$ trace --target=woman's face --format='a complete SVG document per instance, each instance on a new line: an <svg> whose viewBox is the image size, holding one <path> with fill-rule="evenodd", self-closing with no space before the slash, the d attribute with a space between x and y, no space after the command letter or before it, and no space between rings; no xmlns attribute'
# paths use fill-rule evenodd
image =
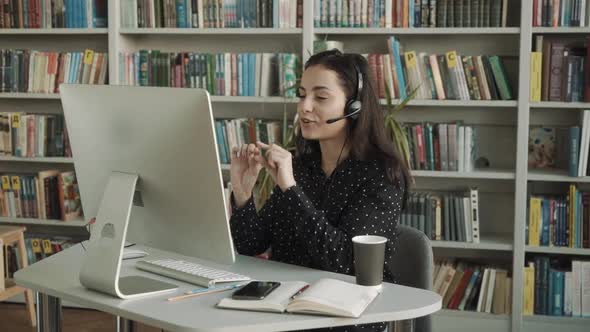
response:
<svg viewBox="0 0 590 332"><path fill-rule="evenodd" d="M339 83L339 79L336 73L320 65L315 65L309 67L303 72L299 89L299 101L297 107L300 128L302 136L308 140L322 140L333 139L345 134L346 130L347 120L338 121L330 124L326 123L327 120L337 118L344 115L344 108L347 100L345 92Z"/></svg>

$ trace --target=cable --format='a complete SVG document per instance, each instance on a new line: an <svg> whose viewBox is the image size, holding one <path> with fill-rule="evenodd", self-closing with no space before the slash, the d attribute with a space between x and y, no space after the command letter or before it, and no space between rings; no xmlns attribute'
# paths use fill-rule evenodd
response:
<svg viewBox="0 0 590 332"><path fill-rule="evenodd" d="M348 139L348 134L347 134L344 142L338 157L337 160L335 169L329 177L330 182L329 180L328 189L326 195L321 205L321 210L325 212L325 208L328 201L332 186L332 184L334 181L335 176L338 170L338 168L343 151Z"/></svg>

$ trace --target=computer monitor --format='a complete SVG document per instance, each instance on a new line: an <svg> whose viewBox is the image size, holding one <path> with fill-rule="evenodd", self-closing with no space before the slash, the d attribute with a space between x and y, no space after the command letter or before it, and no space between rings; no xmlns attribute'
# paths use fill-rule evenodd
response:
<svg viewBox="0 0 590 332"><path fill-rule="evenodd" d="M97 216L100 204L111 204L117 210L127 210L132 198L134 203L130 210L127 237L127 241L223 264L230 264L236 261L232 242L217 148L210 97L206 90L153 87L70 85L60 85L61 99L71 146L84 214L87 219ZM104 229L94 229L91 236L108 236L110 231L103 228L108 221L97 219L96 226ZM134 181L125 175L138 175L135 194L125 194ZM102 199L106 189L111 190L110 203ZM125 216L125 211L115 211L120 215Z"/></svg>

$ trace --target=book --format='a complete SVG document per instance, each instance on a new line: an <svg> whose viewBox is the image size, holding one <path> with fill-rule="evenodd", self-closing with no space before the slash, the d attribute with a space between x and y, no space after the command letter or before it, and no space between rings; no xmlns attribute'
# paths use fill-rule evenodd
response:
<svg viewBox="0 0 590 332"><path fill-rule="evenodd" d="M282 281L280 286L262 300L235 300L230 297L223 298L217 305L218 308L285 313L283 312L359 318L370 303L374 300L379 293L375 288L358 285L330 278L323 278L312 284L301 281ZM309 287L300 293L305 286Z"/></svg>

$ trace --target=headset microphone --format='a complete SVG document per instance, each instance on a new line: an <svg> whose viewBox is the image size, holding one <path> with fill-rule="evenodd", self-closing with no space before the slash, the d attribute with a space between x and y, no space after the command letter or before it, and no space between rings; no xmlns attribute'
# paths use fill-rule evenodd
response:
<svg viewBox="0 0 590 332"><path fill-rule="evenodd" d="M329 124L340 121L341 120L345 119L349 117L353 117L359 113L360 111L360 109L359 109L355 111L354 112L340 117L327 120L326 123Z"/></svg>

